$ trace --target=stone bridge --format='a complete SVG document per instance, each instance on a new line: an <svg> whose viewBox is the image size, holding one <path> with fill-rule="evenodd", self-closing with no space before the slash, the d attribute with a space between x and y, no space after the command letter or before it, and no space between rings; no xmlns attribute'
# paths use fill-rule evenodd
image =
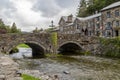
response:
<svg viewBox="0 0 120 80"><path fill-rule="evenodd" d="M54 53L68 51L93 51L95 49L98 42L97 38L95 37L84 36L76 34L58 34L57 37L57 46L54 46L52 43L51 38L51 34L45 33L28 33L26 34L1 34L0 37L0 51L5 53L9 54L12 49L18 45L22 43L24 43L31 47L32 49L32 51L33 57L43 55L46 53Z"/></svg>

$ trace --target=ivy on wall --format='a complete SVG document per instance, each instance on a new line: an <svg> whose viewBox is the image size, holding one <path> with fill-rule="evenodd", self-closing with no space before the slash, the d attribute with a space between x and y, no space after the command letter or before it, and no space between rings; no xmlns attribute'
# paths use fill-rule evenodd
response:
<svg viewBox="0 0 120 80"><path fill-rule="evenodd" d="M57 36L57 32L52 32L51 35L51 41L54 47L58 46L57 45L57 39L58 41Z"/></svg>

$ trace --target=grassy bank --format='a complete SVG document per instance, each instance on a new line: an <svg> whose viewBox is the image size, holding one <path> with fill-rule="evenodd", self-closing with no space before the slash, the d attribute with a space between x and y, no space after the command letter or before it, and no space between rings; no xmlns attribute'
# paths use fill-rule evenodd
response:
<svg viewBox="0 0 120 80"><path fill-rule="evenodd" d="M28 45L24 44L20 44L16 47L21 48L30 48Z"/></svg>
<svg viewBox="0 0 120 80"><path fill-rule="evenodd" d="M111 57L120 58L120 37L115 37L117 38L107 38L109 39L101 38L100 40L101 46L100 47L100 51L102 55L103 56L107 57Z"/></svg>
<svg viewBox="0 0 120 80"><path fill-rule="evenodd" d="M23 80L42 80L38 78L36 78L34 77L26 74L22 74L22 76Z"/></svg>

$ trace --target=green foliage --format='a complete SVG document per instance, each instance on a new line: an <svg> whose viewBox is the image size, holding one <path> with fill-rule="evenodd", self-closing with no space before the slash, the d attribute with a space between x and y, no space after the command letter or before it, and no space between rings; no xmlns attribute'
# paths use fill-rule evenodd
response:
<svg viewBox="0 0 120 80"><path fill-rule="evenodd" d="M17 47L13 48L10 52L10 54L11 54L19 52L18 48Z"/></svg>
<svg viewBox="0 0 120 80"><path fill-rule="evenodd" d="M10 33L20 33L22 31L19 29L17 29L17 27L15 23L14 22L11 28Z"/></svg>
<svg viewBox="0 0 120 80"><path fill-rule="evenodd" d="M77 16L81 17L85 17L87 14L87 5L85 0L81 0L80 3L80 5L78 9L79 9L77 15Z"/></svg>
<svg viewBox="0 0 120 80"><path fill-rule="evenodd" d="M107 39L101 38L100 41L102 48L101 52L102 51L103 54L104 52L103 56L112 57L120 58L120 37L115 37L117 38L111 38Z"/></svg>
<svg viewBox="0 0 120 80"><path fill-rule="evenodd" d="M34 77L26 74L22 74L22 76L23 80L42 80L38 78L36 78Z"/></svg>
<svg viewBox="0 0 120 80"><path fill-rule="evenodd" d="M3 23L2 19L0 19L0 28L2 29L6 29L4 22Z"/></svg>
<svg viewBox="0 0 120 80"><path fill-rule="evenodd" d="M48 33L53 31L55 29L53 28L49 28L45 30L47 33L48 31Z"/></svg>
<svg viewBox="0 0 120 80"><path fill-rule="evenodd" d="M21 33L21 30L19 29L17 29L17 27L15 23L14 22L11 28L10 26L3 24L5 23L1 20L3 19L0 19L0 33Z"/></svg>
<svg viewBox="0 0 120 80"><path fill-rule="evenodd" d="M21 48L30 48L28 45L24 44L20 44L16 47Z"/></svg>
<svg viewBox="0 0 120 80"><path fill-rule="evenodd" d="M56 48L57 44L57 32L53 32L52 34L51 32L51 39L52 43Z"/></svg>
<svg viewBox="0 0 120 80"><path fill-rule="evenodd" d="M89 15L95 14L96 11L98 11L98 12L103 8L115 2L120 1L118 0L80 0L80 5L79 3L80 7L79 5L78 10L77 16L80 17L85 17ZM85 5L86 5L86 6L85 7Z"/></svg>
<svg viewBox="0 0 120 80"><path fill-rule="evenodd" d="M43 31L42 27L41 29L39 29L36 27L34 31L33 29L33 33L39 33Z"/></svg>
<svg viewBox="0 0 120 80"><path fill-rule="evenodd" d="M91 54L90 51L86 51L85 50L84 55L90 55Z"/></svg>

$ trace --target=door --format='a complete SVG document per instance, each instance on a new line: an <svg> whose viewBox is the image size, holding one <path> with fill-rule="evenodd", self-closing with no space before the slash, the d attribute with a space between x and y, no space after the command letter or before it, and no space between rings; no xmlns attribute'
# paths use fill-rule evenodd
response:
<svg viewBox="0 0 120 80"><path fill-rule="evenodd" d="M115 32L116 37L117 36L119 36L119 31L117 29Z"/></svg>

